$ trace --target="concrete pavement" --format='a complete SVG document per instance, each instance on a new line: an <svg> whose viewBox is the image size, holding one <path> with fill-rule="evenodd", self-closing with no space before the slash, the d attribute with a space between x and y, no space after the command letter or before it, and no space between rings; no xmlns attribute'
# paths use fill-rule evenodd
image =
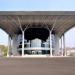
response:
<svg viewBox="0 0 75 75"><path fill-rule="evenodd" d="M75 57L65 57L67 58L63 57L56 57L52 58L0 58L0 75L75 75Z"/></svg>

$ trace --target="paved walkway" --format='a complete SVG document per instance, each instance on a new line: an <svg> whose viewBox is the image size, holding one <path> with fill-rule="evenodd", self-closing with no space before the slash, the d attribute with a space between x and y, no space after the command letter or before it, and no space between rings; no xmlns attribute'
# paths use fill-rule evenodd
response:
<svg viewBox="0 0 75 75"><path fill-rule="evenodd" d="M64 57L58 58L54 58L56 57L52 58L0 58L0 75L75 75L75 57L70 57L62 58Z"/></svg>

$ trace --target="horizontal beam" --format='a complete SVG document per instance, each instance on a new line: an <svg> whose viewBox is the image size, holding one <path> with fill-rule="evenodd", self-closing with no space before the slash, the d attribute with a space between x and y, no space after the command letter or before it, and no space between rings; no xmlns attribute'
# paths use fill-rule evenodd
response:
<svg viewBox="0 0 75 75"><path fill-rule="evenodd" d="M75 11L0 11L0 15L75 15Z"/></svg>

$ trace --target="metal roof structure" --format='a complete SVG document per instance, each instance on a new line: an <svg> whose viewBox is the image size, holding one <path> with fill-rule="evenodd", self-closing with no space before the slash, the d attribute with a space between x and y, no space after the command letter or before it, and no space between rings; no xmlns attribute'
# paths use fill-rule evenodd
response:
<svg viewBox="0 0 75 75"><path fill-rule="evenodd" d="M5 31L12 36L15 34L16 34L20 33L18 32L21 31L21 27L24 28L27 26L30 27L46 27L50 29L50 31L53 27L53 31L60 36L62 36L62 34L63 34L68 30L74 26L75 26L75 11L0 11L0 28L1 28Z"/></svg>

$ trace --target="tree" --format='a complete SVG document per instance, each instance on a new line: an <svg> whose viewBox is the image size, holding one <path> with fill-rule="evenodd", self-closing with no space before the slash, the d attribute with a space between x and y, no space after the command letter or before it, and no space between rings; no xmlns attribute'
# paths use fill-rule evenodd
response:
<svg viewBox="0 0 75 75"><path fill-rule="evenodd" d="M2 56L6 56L7 55L7 51L8 47L3 45L0 45L0 49L2 53Z"/></svg>

